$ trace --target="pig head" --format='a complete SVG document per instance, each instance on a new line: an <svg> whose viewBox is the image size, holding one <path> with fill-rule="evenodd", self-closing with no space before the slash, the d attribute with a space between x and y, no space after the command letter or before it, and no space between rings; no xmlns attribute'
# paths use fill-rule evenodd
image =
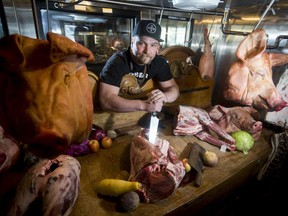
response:
<svg viewBox="0 0 288 216"><path fill-rule="evenodd" d="M224 93L225 99L237 102L243 105L252 106L258 110L279 111L288 105L280 95L275 86L272 79L272 66L279 66L288 63L288 54L283 54L269 53L265 52L266 48L266 39L267 41L266 32L260 28L255 30L244 38L244 39L239 45L236 51L236 57L239 59L231 65L225 86Z"/></svg>
<svg viewBox="0 0 288 216"><path fill-rule="evenodd" d="M262 128L262 123L260 120L259 122L260 116L259 112L252 107L243 107L239 106L231 107L224 107L220 105L216 105L209 111L209 115L220 127L222 129L227 133L232 133L236 131L242 130L250 133L253 137L255 141L259 139L261 134Z"/></svg>
<svg viewBox="0 0 288 216"><path fill-rule="evenodd" d="M37 156L48 157L60 154L72 143L80 143L87 139L92 127L93 108L92 91L92 87L89 81L87 70L85 62L94 58L90 50L75 42L61 35L49 32L47 35L47 40L34 39L16 34L11 36L5 37L0 40L0 123L8 134L15 138L19 142L27 144L32 152Z"/></svg>

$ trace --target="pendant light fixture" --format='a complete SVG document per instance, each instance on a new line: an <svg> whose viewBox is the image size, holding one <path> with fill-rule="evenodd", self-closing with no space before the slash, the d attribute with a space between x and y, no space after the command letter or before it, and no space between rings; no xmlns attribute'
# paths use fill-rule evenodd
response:
<svg viewBox="0 0 288 216"><path fill-rule="evenodd" d="M219 4L220 0L172 0L173 5L176 9L177 8L185 10L201 10L205 9L207 10L217 8L218 4Z"/></svg>

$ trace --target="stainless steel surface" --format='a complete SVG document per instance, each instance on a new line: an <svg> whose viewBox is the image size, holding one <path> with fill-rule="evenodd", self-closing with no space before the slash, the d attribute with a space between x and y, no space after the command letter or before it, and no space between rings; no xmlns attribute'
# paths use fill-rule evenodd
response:
<svg viewBox="0 0 288 216"><path fill-rule="evenodd" d="M150 120L149 133L148 138L150 143L155 144L157 136L158 130L159 120L157 116L157 112L153 112L152 111Z"/></svg>
<svg viewBox="0 0 288 216"><path fill-rule="evenodd" d="M32 10L31 1L29 0L2 0L9 30L9 34L20 34L34 38L36 37L36 32Z"/></svg>

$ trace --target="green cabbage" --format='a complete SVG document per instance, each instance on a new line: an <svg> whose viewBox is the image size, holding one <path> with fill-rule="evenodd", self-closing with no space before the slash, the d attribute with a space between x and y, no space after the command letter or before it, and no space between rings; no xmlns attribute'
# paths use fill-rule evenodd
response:
<svg viewBox="0 0 288 216"><path fill-rule="evenodd" d="M244 154L248 154L248 151L252 148L254 144L254 140L250 133L249 133L245 131L237 131L232 133L232 137L235 139L236 149L243 152Z"/></svg>

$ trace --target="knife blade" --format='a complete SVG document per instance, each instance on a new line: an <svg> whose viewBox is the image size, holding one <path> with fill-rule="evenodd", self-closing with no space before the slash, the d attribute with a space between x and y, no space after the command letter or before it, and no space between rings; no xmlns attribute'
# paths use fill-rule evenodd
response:
<svg viewBox="0 0 288 216"><path fill-rule="evenodd" d="M203 163L201 155L203 155L204 154L206 150L199 144L195 142L193 143L188 143L191 144L191 149L188 160L189 165L196 171L195 182L194 181L195 186L199 187L201 183L202 173L204 164Z"/></svg>
<svg viewBox="0 0 288 216"><path fill-rule="evenodd" d="M157 135L158 129L159 120L157 116L157 112L153 112L152 111L150 120L149 133L148 138L150 143L155 144L156 139Z"/></svg>

